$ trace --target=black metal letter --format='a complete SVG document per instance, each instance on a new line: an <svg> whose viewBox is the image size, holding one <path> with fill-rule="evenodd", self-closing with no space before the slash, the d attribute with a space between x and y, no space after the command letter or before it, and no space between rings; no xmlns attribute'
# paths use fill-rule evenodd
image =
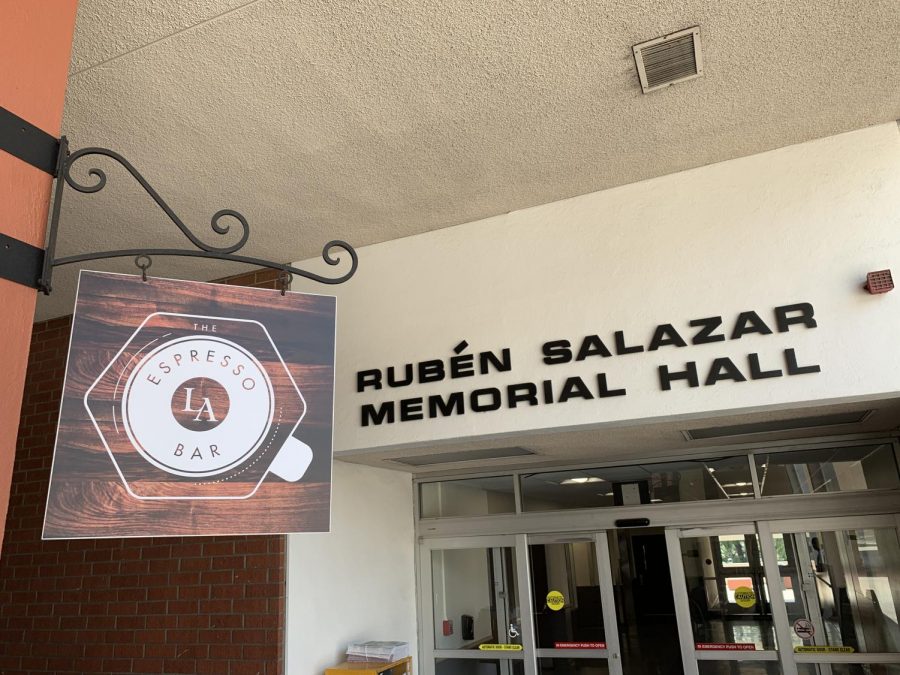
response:
<svg viewBox="0 0 900 675"><path fill-rule="evenodd" d="M380 370L376 369L360 371L357 374L357 392L360 393L364 391L366 387L371 386L376 390L380 390L382 387L382 374Z"/></svg>
<svg viewBox="0 0 900 675"><path fill-rule="evenodd" d="M784 349L785 358L787 365L787 375L797 375L821 372L821 368L819 365L799 366L798 363L794 348Z"/></svg>
<svg viewBox="0 0 900 675"><path fill-rule="evenodd" d="M679 347L683 347L687 346L685 341L671 324L663 324L657 326L652 339L648 347L648 351L653 351L657 350L662 346L666 346L671 345Z"/></svg>
<svg viewBox="0 0 900 675"><path fill-rule="evenodd" d="M723 334L712 334L714 330L722 324L722 316L716 316L693 320L688 323L692 327L702 327L692 338L692 344L696 345L701 344L705 344L722 341L726 339Z"/></svg>
<svg viewBox="0 0 900 675"><path fill-rule="evenodd" d="M753 380L770 378L783 376L783 372L779 369L764 371L761 369L759 357L757 353L750 353L748 356L750 367L750 375Z"/></svg>
<svg viewBox="0 0 900 675"><path fill-rule="evenodd" d="M543 362L548 365L563 363L567 363L572 360L571 343L567 340L558 340L544 343L542 350L544 357Z"/></svg>
<svg viewBox="0 0 900 675"><path fill-rule="evenodd" d="M619 396L623 396L627 393L625 388L617 389L609 389L608 386L607 377L605 373L598 373L597 377L598 385L598 397L602 398Z"/></svg>
<svg viewBox="0 0 900 675"><path fill-rule="evenodd" d="M372 404L366 404L361 407L362 421L362 426L369 426L371 422L376 425L380 425L385 422L390 424L395 422L394 401L383 402L378 408Z"/></svg>
<svg viewBox="0 0 900 675"><path fill-rule="evenodd" d="M614 335L617 355L622 355L626 354L643 352L645 348L641 345L626 346L625 342L624 333L623 331L616 331Z"/></svg>
<svg viewBox="0 0 900 675"><path fill-rule="evenodd" d="M582 361L588 357L598 355L604 357L610 357L612 354L603 342L598 335L591 335L584 338L581 345L575 360Z"/></svg>
<svg viewBox="0 0 900 675"><path fill-rule="evenodd" d="M741 338L744 335L750 333L758 333L764 335L772 334L772 331L756 312L752 311L740 313L735 323L731 337L732 340Z"/></svg>
<svg viewBox="0 0 900 675"><path fill-rule="evenodd" d="M797 303L797 304L782 306L774 308L779 332L787 332L792 324L802 324L809 328L813 328L817 327L817 323L814 317L814 307L809 303ZM791 312L799 312L798 316L787 316Z"/></svg>
<svg viewBox="0 0 900 675"><path fill-rule="evenodd" d="M678 380L687 380L689 387L699 387L699 381L695 362L687 362L684 371L670 372L667 366L663 365L658 367L661 388L664 392L671 390L671 382Z"/></svg>
<svg viewBox="0 0 900 675"><path fill-rule="evenodd" d="M740 371L730 358L722 357L714 360L712 364L707 378L705 382L705 386L715 385L718 381L725 380L731 380L735 382L745 382L746 378Z"/></svg>

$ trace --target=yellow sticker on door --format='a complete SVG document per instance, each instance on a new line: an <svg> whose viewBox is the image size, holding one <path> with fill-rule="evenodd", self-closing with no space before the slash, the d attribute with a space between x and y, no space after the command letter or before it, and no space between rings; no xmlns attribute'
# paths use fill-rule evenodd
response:
<svg viewBox="0 0 900 675"><path fill-rule="evenodd" d="M552 590L547 593L546 602L547 606L550 610L557 611L561 610L565 604L565 600L564 596L560 591Z"/></svg>
<svg viewBox="0 0 900 675"><path fill-rule="evenodd" d="M745 586L739 586L734 590L735 603L743 608L752 608L756 603L756 596L754 591L752 588Z"/></svg>
<svg viewBox="0 0 900 675"><path fill-rule="evenodd" d="M487 643L479 645L479 650L486 651L522 651L524 646L516 644L494 644Z"/></svg>

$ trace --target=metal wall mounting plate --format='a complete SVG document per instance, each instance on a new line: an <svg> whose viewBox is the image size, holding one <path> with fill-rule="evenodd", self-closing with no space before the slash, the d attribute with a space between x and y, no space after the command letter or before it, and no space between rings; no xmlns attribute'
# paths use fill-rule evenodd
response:
<svg viewBox="0 0 900 675"><path fill-rule="evenodd" d="M41 275L44 257L44 250L26 243L0 232L0 277L16 283L35 288Z"/></svg>
<svg viewBox="0 0 900 675"><path fill-rule="evenodd" d="M5 108L0 107L0 148L21 160L55 177L57 166L57 157L59 150L59 140L38 127L21 118Z"/></svg>

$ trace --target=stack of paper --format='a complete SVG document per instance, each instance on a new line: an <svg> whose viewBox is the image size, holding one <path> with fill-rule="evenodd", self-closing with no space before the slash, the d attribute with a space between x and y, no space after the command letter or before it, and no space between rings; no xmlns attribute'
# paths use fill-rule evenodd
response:
<svg viewBox="0 0 900 675"><path fill-rule="evenodd" d="M351 662L379 662L390 663L404 658L410 655L409 642L383 641L366 641L364 642L351 642L347 650L347 660Z"/></svg>

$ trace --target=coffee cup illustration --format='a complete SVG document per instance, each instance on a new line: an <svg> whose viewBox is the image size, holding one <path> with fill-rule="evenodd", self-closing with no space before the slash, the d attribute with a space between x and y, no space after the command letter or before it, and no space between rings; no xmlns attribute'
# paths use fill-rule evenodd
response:
<svg viewBox="0 0 900 675"><path fill-rule="evenodd" d="M83 403L128 493L139 499L245 499L252 496L269 474L290 482L301 480L313 458L313 450L294 435L306 411L306 402L266 328L260 322L234 318L155 312L145 319L86 392Z"/></svg>

